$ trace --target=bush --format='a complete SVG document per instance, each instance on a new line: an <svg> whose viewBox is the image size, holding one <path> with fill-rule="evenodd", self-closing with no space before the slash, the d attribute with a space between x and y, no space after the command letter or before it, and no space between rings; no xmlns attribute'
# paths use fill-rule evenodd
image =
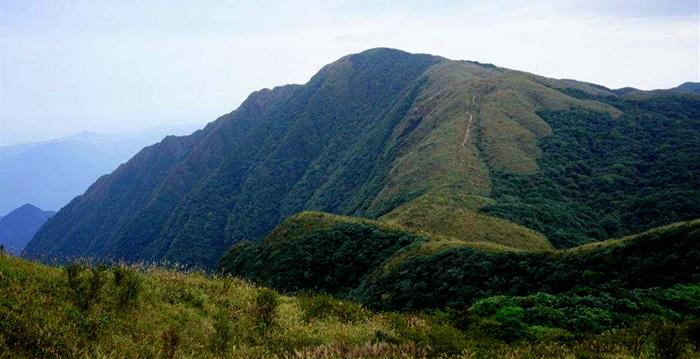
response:
<svg viewBox="0 0 700 359"><path fill-rule="evenodd" d="M104 277L105 267L100 265L91 269L91 276L89 279L89 294L90 298L94 301L99 301L100 292L104 284Z"/></svg>
<svg viewBox="0 0 700 359"><path fill-rule="evenodd" d="M304 313L304 320L309 321L316 319L320 319L335 318L344 323L351 323L366 319L370 316L369 312L359 304L352 302L339 300L328 294L315 294L307 293L299 296L299 301Z"/></svg>
<svg viewBox="0 0 700 359"><path fill-rule="evenodd" d="M265 288L259 291L256 298L255 309L255 313L257 320L259 329L265 330L271 327L275 324L276 316L276 312L278 304L278 294L273 290Z"/></svg>
<svg viewBox="0 0 700 359"><path fill-rule="evenodd" d="M680 358L685 353L689 343L685 334L679 326L672 323L665 322L656 328L656 334L653 339L657 354L663 359L673 359Z"/></svg>
<svg viewBox="0 0 700 359"><path fill-rule="evenodd" d="M523 320L525 316L525 312L522 308L514 306L507 306L498 310L494 316L495 320L501 324L500 338L508 342L517 341L525 336L527 327Z"/></svg>
<svg viewBox="0 0 700 359"><path fill-rule="evenodd" d="M85 311L89 308L91 303L90 290L90 286L83 276L83 274L86 268L83 264L73 263L66 266L65 269L67 276L67 284L71 291L73 304L74 303L80 310Z"/></svg>
<svg viewBox="0 0 700 359"><path fill-rule="evenodd" d="M114 281L117 305L121 308L131 307L137 303L138 298L141 288L141 279L138 273L121 266L118 266L113 268Z"/></svg>

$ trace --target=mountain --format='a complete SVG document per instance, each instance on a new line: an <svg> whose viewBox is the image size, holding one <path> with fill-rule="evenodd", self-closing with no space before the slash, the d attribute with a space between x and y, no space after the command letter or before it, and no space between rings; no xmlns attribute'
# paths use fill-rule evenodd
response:
<svg viewBox="0 0 700 359"><path fill-rule="evenodd" d="M0 243L6 251L15 255L19 255L37 231L55 212L51 211L44 211L30 204L25 204L6 215L0 219Z"/></svg>
<svg viewBox="0 0 700 359"><path fill-rule="evenodd" d="M82 193L99 177L112 171L120 164L126 161L145 146L161 139L167 134L186 134L196 130L195 126L169 126L122 134L108 134L84 132L68 137L48 141L0 147L0 212L7 212L25 203L33 203L42 208L57 210L64 206L74 197Z"/></svg>
<svg viewBox="0 0 700 359"><path fill-rule="evenodd" d="M23 254L40 259L88 256L98 259L125 259L131 261L172 261L214 268L225 251L240 240L261 240L286 218L306 209L372 219L386 224L459 242L484 242L517 250L550 250L623 236L666 224L700 217L700 160L695 153L700 146L700 96L669 91L617 93L604 87L570 80L557 80L480 63L386 49L374 49L345 57L324 67L304 85L289 85L255 92L237 109L189 136L169 138L146 148L108 176L102 177L45 224Z"/></svg>
<svg viewBox="0 0 700 359"><path fill-rule="evenodd" d="M700 94L700 83L696 82L686 82L674 88L673 90L681 92L696 94Z"/></svg>

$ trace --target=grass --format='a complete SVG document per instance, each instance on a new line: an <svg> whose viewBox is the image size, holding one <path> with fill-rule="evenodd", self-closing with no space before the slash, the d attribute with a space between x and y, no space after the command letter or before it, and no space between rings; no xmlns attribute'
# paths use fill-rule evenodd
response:
<svg viewBox="0 0 700 359"><path fill-rule="evenodd" d="M381 221L401 225L408 228L417 229L448 237L450 242L466 244L479 243L490 243L516 249L536 251L552 250L553 246L549 242L542 234L509 221L477 212L479 208L492 200L486 197L442 194L426 194L401 206L380 218Z"/></svg>
<svg viewBox="0 0 700 359"><path fill-rule="evenodd" d="M191 358L410 358L421 357L466 358L499 357L507 358L548 357L580 358L583 353L610 358L656 357L654 343L636 352L631 339L622 340L625 330L564 342L522 342L510 344L472 332L459 330L439 313L373 313L352 302L341 301L327 295L306 293L295 296L279 295L273 291L234 278L210 276L196 272L188 273L154 267L118 267L92 270L86 267L50 267L7 255L0 254L0 350L2 357L17 358L46 357L82 358ZM83 283L97 294L89 306L81 306L74 296ZM93 273L99 273L100 285L95 285ZM673 342L671 336L658 339ZM130 305L124 305L125 297ZM139 283L134 286L125 283Z"/></svg>
<svg viewBox="0 0 700 359"><path fill-rule="evenodd" d="M695 220L680 222L654 228L641 233L627 236L621 238L589 243L566 249L560 250L557 252L564 254L579 254L593 251L604 248L613 248L623 246L626 244L639 239L653 236L670 230L684 228L693 228L700 225L700 219L695 219Z"/></svg>

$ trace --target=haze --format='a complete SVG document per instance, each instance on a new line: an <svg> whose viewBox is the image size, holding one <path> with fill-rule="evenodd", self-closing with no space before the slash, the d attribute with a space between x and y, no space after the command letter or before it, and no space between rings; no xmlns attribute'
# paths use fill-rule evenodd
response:
<svg viewBox="0 0 700 359"><path fill-rule="evenodd" d="M378 6L374 1L299 1L292 3L273 1L200 1L195 8L184 1L44 1L4 0L0 6L0 145L48 139L85 131L122 132L168 124L205 123L236 108L252 90L284 84L306 82L321 66L344 55L374 47L391 47L413 52L430 53L456 59L474 60L557 78L573 78L614 88L628 86L646 89L674 87L685 81L700 81L700 51L697 1L541 1L525 5L499 1L447 2L421 1L403 2L400 11L390 1Z"/></svg>

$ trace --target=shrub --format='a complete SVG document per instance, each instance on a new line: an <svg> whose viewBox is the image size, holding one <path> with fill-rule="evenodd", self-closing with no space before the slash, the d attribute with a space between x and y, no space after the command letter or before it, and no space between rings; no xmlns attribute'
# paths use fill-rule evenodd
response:
<svg viewBox="0 0 700 359"><path fill-rule="evenodd" d="M309 321L316 319L320 319L335 318L344 323L351 323L366 319L370 316L370 313L360 305L353 302L339 300L326 293L318 294L305 293L299 297L300 305L304 311L304 320Z"/></svg>
<svg viewBox="0 0 700 359"><path fill-rule="evenodd" d="M91 303L90 292L90 286L83 277L82 275L86 268L83 264L73 263L66 266L65 269L67 276L67 284L71 291L73 304L74 303L80 310L85 311L89 308Z"/></svg>
<svg viewBox="0 0 700 359"><path fill-rule="evenodd" d="M656 334L653 339L657 354L663 359L674 359L679 358L684 354L689 343L685 334L679 326L674 324L666 322L657 327Z"/></svg>
<svg viewBox="0 0 700 359"><path fill-rule="evenodd" d="M525 312L522 307L508 306L498 310L494 316L494 319L501 324L500 336L504 341L510 342L521 339L525 335L527 327L525 323L522 321L525 316Z"/></svg>
<svg viewBox="0 0 700 359"><path fill-rule="evenodd" d="M118 266L113 268L114 281L117 305L121 308L125 308L136 305L141 288L141 278L137 273L124 267Z"/></svg>
<svg viewBox="0 0 700 359"><path fill-rule="evenodd" d="M104 275L105 267L100 265L91 269L91 275L89 279L89 297L94 301L99 301L100 291L104 284Z"/></svg>
<svg viewBox="0 0 700 359"><path fill-rule="evenodd" d="M265 330L274 325L276 318L276 312L278 304L278 294L273 290L265 288L259 291L256 298L255 309L255 314L258 322L258 326L261 330Z"/></svg>

